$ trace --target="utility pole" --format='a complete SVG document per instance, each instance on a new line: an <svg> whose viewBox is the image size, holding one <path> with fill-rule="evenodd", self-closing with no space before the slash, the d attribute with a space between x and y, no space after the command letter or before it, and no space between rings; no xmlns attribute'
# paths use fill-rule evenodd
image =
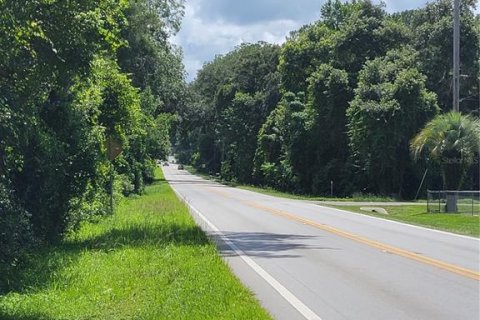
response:
<svg viewBox="0 0 480 320"><path fill-rule="evenodd" d="M453 111L459 112L460 92L460 0L454 0L454 22L453 45Z"/></svg>

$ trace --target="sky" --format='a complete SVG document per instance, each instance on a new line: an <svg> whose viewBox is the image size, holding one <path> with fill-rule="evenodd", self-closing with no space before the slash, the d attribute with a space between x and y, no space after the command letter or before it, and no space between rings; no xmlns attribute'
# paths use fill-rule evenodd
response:
<svg viewBox="0 0 480 320"><path fill-rule="evenodd" d="M185 0L185 15L180 32L173 39L173 43L182 47L187 75L187 81L192 81L204 63L213 60L216 55L227 53L242 43L255 43L259 41L265 41L271 43L282 44L290 32L297 29L306 24L314 22L320 18L320 9L325 0ZM387 12L393 12L422 7L428 0L384 0Z"/></svg>

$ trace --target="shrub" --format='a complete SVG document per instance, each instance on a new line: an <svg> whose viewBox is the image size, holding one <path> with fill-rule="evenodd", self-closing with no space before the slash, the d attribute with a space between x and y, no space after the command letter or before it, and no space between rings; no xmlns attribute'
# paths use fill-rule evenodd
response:
<svg viewBox="0 0 480 320"><path fill-rule="evenodd" d="M24 209L12 200L11 192L0 182L0 268L15 264L21 256L25 249L31 246L34 242L29 215ZM0 286L4 286L1 282ZM0 269L0 274L2 273Z"/></svg>

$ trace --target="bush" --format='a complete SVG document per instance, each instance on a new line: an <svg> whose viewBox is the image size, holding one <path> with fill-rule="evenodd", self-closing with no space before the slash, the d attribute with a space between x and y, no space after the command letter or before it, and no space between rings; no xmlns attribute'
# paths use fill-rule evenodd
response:
<svg viewBox="0 0 480 320"><path fill-rule="evenodd" d="M286 160L282 160L279 164L275 164L268 162L261 165L261 170L264 177L264 180L267 185L272 187L281 191L291 191L295 190L295 185L299 182L297 178L292 171L290 163Z"/></svg>
<svg viewBox="0 0 480 320"><path fill-rule="evenodd" d="M71 209L68 215L68 222L67 226L69 231L78 229L82 221L88 221L92 222L98 220L99 217L104 216L109 213L108 208L109 196L105 187L104 188L105 181L100 181L104 184L89 182L86 189L85 193L81 196L72 199L70 205Z"/></svg>
<svg viewBox="0 0 480 320"><path fill-rule="evenodd" d="M18 260L21 256L25 249L30 247L34 243L33 234L31 230L31 224L29 218L29 214L17 204L13 202L11 193L4 185L0 183L0 266L15 265ZM4 286L1 282L0 286Z"/></svg>
<svg viewBox="0 0 480 320"><path fill-rule="evenodd" d="M155 160L151 159L146 159L144 165L143 175L143 179L146 184L150 184L154 182L155 178L155 174L156 166L157 166Z"/></svg>

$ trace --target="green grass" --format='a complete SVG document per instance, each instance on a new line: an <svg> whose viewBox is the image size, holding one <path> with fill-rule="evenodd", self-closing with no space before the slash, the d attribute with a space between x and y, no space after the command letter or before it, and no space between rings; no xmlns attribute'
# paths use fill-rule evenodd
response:
<svg viewBox="0 0 480 320"><path fill-rule="evenodd" d="M414 206L385 206L384 208L390 214L386 215L367 212L360 210L360 206L330 206L339 209L361 213L383 218L407 223L431 228L455 233L477 237L480 237L480 218L478 215L474 216L465 214L451 214L427 213L426 206L412 205Z"/></svg>
<svg viewBox="0 0 480 320"><path fill-rule="evenodd" d="M355 201L388 202L392 202L396 200L394 198L367 194L356 194L351 197L340 198L338 197L331 197L297 194L286 192L279 191L272 188L266 187L262 187L250 185L246 185L224 180L216 176L209 175L201 172L190 166L185 166L185 169L191 173L199 176L205 179L212 180L223 184L242 189L255 192L273 196L278 197L290 199L300 200L321 201Z"/></svg>
<svg viewBox="0 0 480 320"><path fill-rule="evenodd" d="M427 213L426 205L384 206L389 213L389 215L367 212L360 210L360 206L352 206L330 205L329 206L336 208L359 213L402 222L425 227L476 237L480 237L480 218L478 215L474 216L466 214L459 214ZM299 195L279 191L269 188L264 188L255 186L241 185L222 180L217 177L204 174L191 167L184 167L190 172L205 178L243 189L268 195L291 199L317 201L360 202L391 202L396 201L391 198L372 195L355 195L350 198L339 198ZM472 207L469 201L466 205L468 211ZM459 206L463 205L459 201Z"/></svg>
<svg viewBox="0 0 480 320"><path fill-rule="evenodd" d="M41 249L31 254L28 265L10 275L11 289L0 296L0 319L44 319L259 319L271 319L266 311L261 308L253 296L238 280L219 256L215 247L195 224L184 205L178 200L167 183L160 179L153 185L148 187L145 195L132 199L126 199L120 203L115 214L96 223L85 223L78 232L72 234L59 245Z"/></svg>
<svg viewBox="0 0 480 320"><path fill-rule="evenodd" d="M307 195L301 195L284 192L279 191L271 188L266 188L254 186L244 185L237 185L236 187L243 189L268 195L290 199L302 200L319 201L337 201L342 202L353 201L362 202L360 201L377 202L391 202L395 201L393 198L373 195L369 194L356 194L351 197L346 197L342 198L336 197L330 197Z"/></svg>

